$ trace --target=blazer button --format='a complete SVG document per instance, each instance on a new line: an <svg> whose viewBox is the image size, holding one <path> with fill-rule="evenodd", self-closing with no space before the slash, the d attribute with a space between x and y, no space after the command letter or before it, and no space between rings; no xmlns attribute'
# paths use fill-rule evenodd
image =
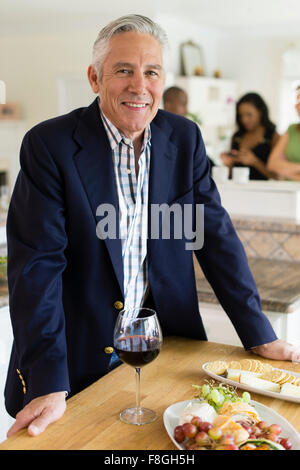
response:
<svg viewBox="0 0 300 470"><path fill-rule="evenodd" d="M112 354L114 352L114 348L112 347L105 347L104 352L107 354Z"/></svg>
<svg viewBox="0 0 300 470"><path fill-rule="evenodd" d="M119 301L115 301L113 305L115 309L119 310L123 309L124 305L123 302Z"/></svg>

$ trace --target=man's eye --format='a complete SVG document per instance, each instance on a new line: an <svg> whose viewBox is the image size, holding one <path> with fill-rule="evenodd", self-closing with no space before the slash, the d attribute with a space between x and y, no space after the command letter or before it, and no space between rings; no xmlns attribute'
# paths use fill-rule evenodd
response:
<svg viewBox="0 0 300 470"><path fill-rule="evenodd" d="M131 72L127 69L121 69L117 71L119 72L118 73L124 74L128 74Z"/></svg>
<svg viewBox="0 0 300 470"><path fill-rule="evenodd" d="M147 71L146 73L151 76L156 77L154 76L158 76L158 73L155 71L149 70L151 71Z"/></svg>

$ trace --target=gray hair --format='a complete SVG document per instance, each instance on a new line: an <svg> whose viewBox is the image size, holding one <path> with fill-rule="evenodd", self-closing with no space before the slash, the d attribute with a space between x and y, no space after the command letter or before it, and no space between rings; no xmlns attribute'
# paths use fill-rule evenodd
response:
<svg viewBox="0 0 300 470"><path fill-rule="evenodd" d="M166 61L166 57L169 47L167 35L161 27L150 19L141 15L132 14L130 15L123 16L111 22L100 31L95 42L94 41L93 49L92 64L96 70L99 80L102 78L102 67L109 51L109 43L112 36L127 32L137 32L151 35L158 40L162 48L164 65Z"/></svg>

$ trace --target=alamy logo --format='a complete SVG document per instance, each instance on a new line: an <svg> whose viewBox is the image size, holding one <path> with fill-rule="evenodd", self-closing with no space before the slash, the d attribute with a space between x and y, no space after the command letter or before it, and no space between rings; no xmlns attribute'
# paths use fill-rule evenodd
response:
<svg viewBox="0 0 300 470"><path fill-rule="evenodd" d="M162 239L167 240L171 239L186 240L185 247L186 250L198 250L202 248L204 243L204 204L185 204L182 206L176 203L170 206L167 204L151 204L148 223L148 227L142 227L142 236L151 239ZM98 238L102 240L109 239L115 239L118 237L117 232L118 223L116 210L114 206L110 204L102 204L97 207L96 216L101 218L96 227L96 233ZM143 205L141 210L148 210Z"/></svg>

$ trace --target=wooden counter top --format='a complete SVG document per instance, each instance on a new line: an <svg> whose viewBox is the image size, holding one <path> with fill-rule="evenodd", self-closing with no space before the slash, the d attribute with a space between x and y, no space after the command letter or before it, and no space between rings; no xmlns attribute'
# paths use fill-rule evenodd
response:
<svg viewBox="0 0 300 470"><path fill-rule="evenodd" d="M201 367L204 362L223 358L238 359L255 356L242 348L214 343L181 338L170 337L165 339L162 351L155 361L142 369L141 376L141 393L142 405L158 411L159 418L153 423L142 426L128 425L121 422L119 418L119 412L135 403L135 384L134 369L126 365L122 365L105 376L80 393L69 399L67 409L63 417L57 422L50 425L40 436L30 437L25 429L0 444L0 450L138 450L175 450L175 447L169 438L163 424L163 414L166 408L176 402L193 398L192 384L202 384L208 376L203 373ZM270 398L261 395L251 394L252 398L270 407L283 416L300 432L300 417L298 404ZM276 361L267 361L277 366L299 372L300 364Z"/></svg>
<svg viewBox="0 0 300 470"><path fill-rule="evenodd" d="M262 310L270 312L291 313L300 307L300 263L259 258L248 259L250 269L255 280L261 298ZM218 304L218 300L198 264L195 260L195 268L197 283L197 289L199 301Z"/></svg>

